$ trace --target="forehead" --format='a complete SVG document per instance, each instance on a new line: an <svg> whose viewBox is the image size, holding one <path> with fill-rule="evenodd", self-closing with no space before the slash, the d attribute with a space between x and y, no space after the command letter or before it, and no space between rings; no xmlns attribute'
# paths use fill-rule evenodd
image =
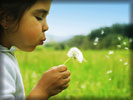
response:
<svg viewBox="0 0 133 100"><path fill-rule="evenodd" d="M28 10L33 11L40 9L43 9L47 11L49 11L51 4L51 0L40 0L38 1Z"/></svg>

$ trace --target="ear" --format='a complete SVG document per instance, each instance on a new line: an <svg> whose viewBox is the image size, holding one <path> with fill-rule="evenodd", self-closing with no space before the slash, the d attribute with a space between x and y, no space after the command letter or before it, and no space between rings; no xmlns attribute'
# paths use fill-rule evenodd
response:
<svg viewBox="0 0 133 100"><path fill-rule="evenodd" d="M4 29L8 29L8 25L6 20L4 18L0 23Z"/></svg>
<svg viewBox="0 0 133 100"><path fill-rule="evenodd" d="M9 17L5 18L0 21L0 23L4 29L8 29L9 25Z"/></svg>

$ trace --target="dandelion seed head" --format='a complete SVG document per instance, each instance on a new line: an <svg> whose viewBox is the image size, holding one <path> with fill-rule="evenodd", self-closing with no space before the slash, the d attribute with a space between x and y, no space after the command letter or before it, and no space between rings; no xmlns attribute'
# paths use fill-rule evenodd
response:
<svg viewBox="0 0 133 100"><path fill-rule="evenodd" d="M82 52L77 48L76 47L72 47L68 52L68 54L67 52L68 57L74 58L72 59L77 59L80 63L84 60Z"/></svg>

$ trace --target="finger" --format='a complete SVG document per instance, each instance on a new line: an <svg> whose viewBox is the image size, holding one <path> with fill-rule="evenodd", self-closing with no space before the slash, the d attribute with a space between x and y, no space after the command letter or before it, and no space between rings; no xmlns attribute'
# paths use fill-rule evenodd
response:
<svg viewBox="0 0 133 100"><path fill-rule="evenodd" d="M54 92L53 95L54 93L54 95L59 93L63 90L61 88L57 88Z"/></svg>
<svg viewBox="0 0 133 100"><path fill-rule="evenodd" d="M58 70L61 72L63 72L67 70L67 67L64 65L60 65L57 67L57 71Z"/></svg>
<svg viewBox="0 0 133 100"><path fill-rule="evenodd" d="M71 73L70 72L68 69L67 71L60 73L62 74L62 78L65 79L69 77Z"/></svg>
<svg viewBox="0 0 133 100"><path fill-rule="evenodd" d="M69 85L70 84L66 84L60 88L63 90L66 89Z"/></svg>
<svg viewBox="0 0 133 100"><path fill-rule="evenodd" d="M61 85L59 86L62 86L69 83L67 82L70 82L70 77L66 78L68 79L63 79Z"/></svg>

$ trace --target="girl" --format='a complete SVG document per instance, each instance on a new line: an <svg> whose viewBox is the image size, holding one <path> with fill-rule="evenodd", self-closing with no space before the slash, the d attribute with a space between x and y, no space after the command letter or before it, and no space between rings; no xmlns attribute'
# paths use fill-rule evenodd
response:
<svg viewBox="0 0 133 100"><path fill-rule="evenodd" d="M23 84L17 61L14 55L13 51L12 46L15 46L20 49L24 51L33 51L38 45L42 45L44 40L46 40L45 33L48 29L48 24L47 26L46 18L49 12L51 1L49 0L1 0L0 3L0 58L1 56L0 63L0 100L24 100L25 98ZM48 100L48 98L59 93L63 90L67 88L70 80L70 73L65 65L59 65L61 66L53 67L43 74L39 81L36 85L32 90L26 99L29 100Z"/></svg>

